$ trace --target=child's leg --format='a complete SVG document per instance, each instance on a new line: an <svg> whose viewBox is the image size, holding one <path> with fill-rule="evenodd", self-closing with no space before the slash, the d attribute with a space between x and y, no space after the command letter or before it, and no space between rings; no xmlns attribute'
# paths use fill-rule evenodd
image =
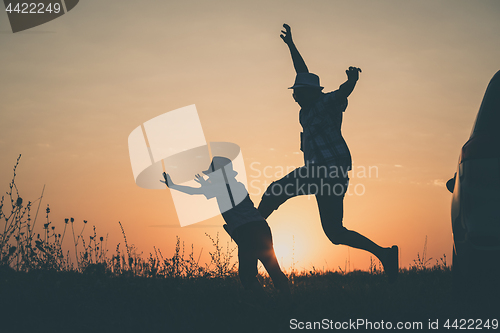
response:
<svg viewBox="0 0 500 333"><path fill-rule="evenodd" d="M269 227L266 222L257 224L258 231L256 234L256 238L255 242L258 247L256 250L259 252L258 257L263 264L270 276L276 289L289 295L290 291L288 283L288 279L281 269L277 260L274 249L272 241L272 235Z"/></svg>
<svg viewBox="0 0 500 333"><path fill-rule="evenodd" d="M243 240L239 242L238 247L239 274L240 280L244 288L248 290L261 291L262 287L260 283L257 278L258 271L257 264L257 257L252 249L248 247L245 241L245 235L242 236Z"/></svg>
<svg viewBox="0 0 500 333"><path fill-rule="evenodd" d="M266 254L260 257L260 259L270 276L276 289L289 295L290 291L288 283L288 279L284 273L281 270L273 249Z"/></svg>

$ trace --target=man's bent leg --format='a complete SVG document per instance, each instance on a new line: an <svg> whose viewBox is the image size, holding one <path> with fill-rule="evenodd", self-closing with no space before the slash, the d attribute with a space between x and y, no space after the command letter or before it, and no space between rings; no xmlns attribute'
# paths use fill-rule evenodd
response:
<svg viewBox="0 0 500 333"><path fill-rule="evenodd" d="M306 176L308 172L304 172L306 167L301 167L294 170L282 178L270 184L263 195L261 199L258 209L260 213L265 219L282 204L289 199L296 196L307 194L307 188L305 185L308 181Z"/></svg>
<svg viewBox="0 0 500 333"><path fill-rule="evenodd" d="M332 243L345 245L367 251L375 255L382 263L389 278L389 282L393 282L396 280L399 268L398 251L398 247L394 246L390 248L385 248L381 247L366 237L354 231L346 229L342 224L343 212L343 197L331 196L322 196L316 195L317 199L323 230Z"/></svg>
<svg viewBox="0 0 500 333"><path fill-rule="evenodd" d="M329 195L316 195L322 226L325 233L331 242L337 245L345 245L356 248L365 250L373 254L382 261L384 258L384 249L366 237L354 231L346 229L342 224L343 214L343 196Z"/></svg>

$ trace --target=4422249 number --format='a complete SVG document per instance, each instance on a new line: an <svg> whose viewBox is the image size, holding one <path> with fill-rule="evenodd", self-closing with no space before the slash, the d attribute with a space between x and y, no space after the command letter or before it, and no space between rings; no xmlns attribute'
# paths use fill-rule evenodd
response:
<svg viewBox="0 0 500 333"><path fill-rule="evenodd" d="M17 3L13 8L12 3L9 3L5 10L9 13L13 12L21 14L31 14L58 13L61 11L61 7L60 3L51 3L47 4L41 3Z"/></svg>
<svg viewBox="0 0 500 333"><path fill-rule="evenodd" d="M493 320L488 319L484 321L481 319L456 319L453 321L449 319L444 323L443 327L447 329L473 330L476 329L490 329L497 330L499 326L498 319L491 319Z"/></svg>

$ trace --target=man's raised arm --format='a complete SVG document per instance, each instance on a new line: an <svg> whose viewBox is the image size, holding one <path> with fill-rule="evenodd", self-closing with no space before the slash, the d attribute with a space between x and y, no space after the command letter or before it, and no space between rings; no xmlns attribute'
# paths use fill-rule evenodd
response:
<svg viewBox="0 0 500 333"><path fill-rule="evenodd" d="M339 97L343 98L347 98L352 92L359 78L359 72L361 72L361 69L356 67L349 67L349 68L346 72L348 79L347 81L340 86L338 91Z"/></svg>
<svg viewBox="0 0 500 333"><path fill-rule="evenodd" d="M302 57L296 47L292 39L291 30L290 26L286 24L282 24L285 30L280 31L283 33L280 36L283 40L289 47L293 63L296 73L309 73L308 69Z"/></svg>

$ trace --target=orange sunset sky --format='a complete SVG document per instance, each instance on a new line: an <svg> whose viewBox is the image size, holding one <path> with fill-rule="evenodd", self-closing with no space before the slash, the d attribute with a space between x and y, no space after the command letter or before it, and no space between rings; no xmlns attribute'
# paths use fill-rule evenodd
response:
<svg viewBox="0 0 500 333"><path fill-rule="evenodd" d="M42 207L51 206L50 219L61 233L65 218L74 217L78 231L87 219L86 238L95 224L99 237L109 233L108 248L112 252L118 242L123 243L118 221L123 223L128 240L147 256L154 246L171 256L177 235L205 263L212 248L205 233L215 236L218 231L225 245L228 240L221 216L181 229L169 190L145 190L135 185L126 142L131 131L152 117L195 103L208 141L231 141L241 147L253 201L258 204L266 184L282 176L281 168L303 165L299 144L298 107L287 88L293 84L294 72L288 49L279 37L283 22L291 26L294 39L310 70L319 75L326 92L337 89L346 79L345 70L351 65L363 69L344 116L343 134L352 153L354 170L351 174L351 190L363 194L346 196L344 225L367 236L382 246L400 245L400 266L407 267L422 253L427 235L427 256L437 259L444 255L451 264L450 194L443 185L453 175L461 146L466 142L489 79L500 69L500 1L427 0L423 1L180 1L82 0L71 12L49 23L13 35L5 12L0 13L0 190L7 191L16 157L22 154L17 176L18 188L25 201L37 199L46 183ZM291 199L268 219L273 234L277 255L284 269L289 270L294 261L296 269L341 269L369 269L370 254L330 243L322 231L314 196ZM40 231L45 214L39 216Z"/></svg>

